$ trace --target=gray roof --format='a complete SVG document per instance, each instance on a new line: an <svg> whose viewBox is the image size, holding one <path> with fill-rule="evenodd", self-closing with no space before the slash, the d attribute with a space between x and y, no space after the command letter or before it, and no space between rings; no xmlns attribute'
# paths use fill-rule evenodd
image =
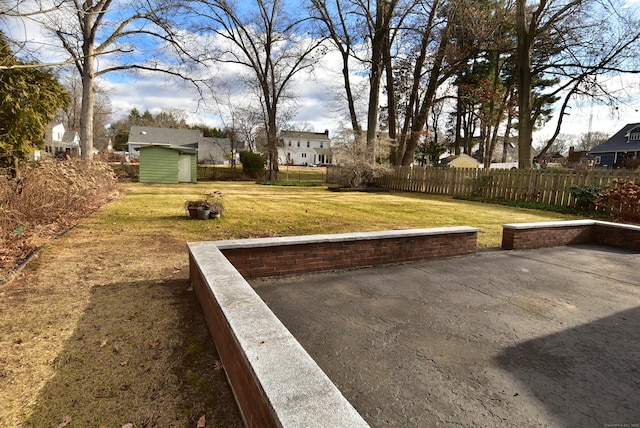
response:
<svg viewBox="0 0 640 428"><path fill-rule="evenodd" d="M299 131L290 131L282 130L281 133L281 137L286 138L295 139L299 139L303 140L306 139L323 140L330 141L328 135L328 131L319 133L315 132Z"/></svg>
<svg viewBox="0 0 640 428"><path fill-rule="evenodd" d="M231 143L230 139L226 137L222 138L210 137L203 137L201 141L208 144L217 145L221 147L231 147Z"/></svg>
<svg viewBox="0 0 640 428"><path fill-rule="evenodd" d="M141 126L132 126L128 138L128 143L139 143L148 144L167 143L173 145L181 146L195 144L199 143L203 137L200 130L179 129L161 128Z"/></svg>
<svg viewBox="0 0 640 428"><path fill-rule="evenodd" d="M74 143L78 137L78 135L76 131L65 131L62 138L62 142L67 143Z"/></svg>
<svg viewBox="0 0 640 428"><path fill-rule="evenodd" d="M628 140L628 134L635 128L640 128L640 123L632 123L626 125L610 138L606 141L590 150L590 154L617 152L636 151L640 151L640 140Z"/></svg>

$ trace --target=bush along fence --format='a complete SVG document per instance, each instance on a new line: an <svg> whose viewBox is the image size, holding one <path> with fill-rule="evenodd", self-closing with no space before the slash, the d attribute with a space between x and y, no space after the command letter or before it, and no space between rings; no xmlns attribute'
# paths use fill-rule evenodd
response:
<svg viewBox="0 0 640 428"><path fill-rule="evenodd" d="M485 169L396 167L392 173L384 175L376 180L377 185L391 190L440 194L455 196L475 196L487 199L495 199L513 201L525 201L558 206L576 206L575 190L572 194L572 187L594 186L604 189L615 180L640 182L640 172L629 170L606 170L602 169L584 170L538 169L513 169L509 170Z"/></svg>

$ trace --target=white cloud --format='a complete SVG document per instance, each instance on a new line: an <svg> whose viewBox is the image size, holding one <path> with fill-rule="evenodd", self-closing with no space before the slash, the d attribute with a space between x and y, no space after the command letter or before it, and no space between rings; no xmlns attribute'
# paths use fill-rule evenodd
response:
<svg viewBox="0 0 640 428"><path fill-rule="evenodd" d="M603 83L611 93L617 97L618 101L612 105L604 105L596 101L588 100L576 100L569 103L571 108L567 110L569 114L563 119L561 133L569 135L579 135L591 132L602 132L612 135L626 124L640 122L640 77L633 75L625 75L612 78ZM555 129L559 113L560 103L555 106L555 113L553 119L540 130L536 132L535 139L540 140L550 137Z"/></svg>

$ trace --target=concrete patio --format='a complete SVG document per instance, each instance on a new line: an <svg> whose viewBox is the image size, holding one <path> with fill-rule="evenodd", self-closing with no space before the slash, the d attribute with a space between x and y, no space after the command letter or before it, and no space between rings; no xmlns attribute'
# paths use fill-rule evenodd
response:
<svg viewBox="0 0 640 428"><path fill-rule="evenodd" d="M251 280L251 285L370 426L591 427L640 426L640 281L637 252L590 245L518 251L482 251L477 254L382 267L316 273L278 278Z"/></svg>

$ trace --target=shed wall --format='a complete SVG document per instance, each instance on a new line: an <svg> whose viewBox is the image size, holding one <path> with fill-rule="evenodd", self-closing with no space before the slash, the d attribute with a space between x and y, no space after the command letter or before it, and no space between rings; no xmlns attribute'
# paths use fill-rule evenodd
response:
<svg viewBox="0 0 640 428"><path fill-rule="evenodd" d="M197 183L197 167L198 159L197 155L191 155L191 182L195 183L196 181Z"/></svg>
<svg viewBox="0 0 640 428"><path fill-rule="evenodd" d="M161 147L145 147L140 149L140 170L139 181L147 183L159 183L178 184L178 179L179 153L175 150Z"/></svg>

